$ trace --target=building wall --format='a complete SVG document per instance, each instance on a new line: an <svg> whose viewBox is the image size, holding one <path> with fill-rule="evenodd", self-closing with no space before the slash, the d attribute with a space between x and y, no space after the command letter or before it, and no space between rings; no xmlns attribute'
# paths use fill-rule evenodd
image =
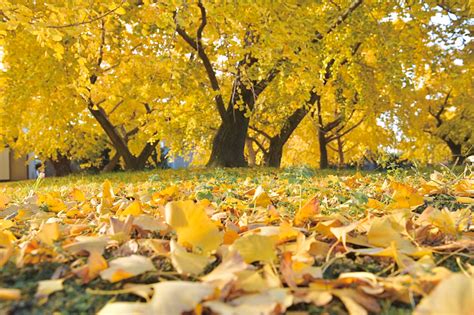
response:
<svg viewBox="0 0 474 315"><path fill-rule="evenodd" d="M28 173L27 158L28 157L24 156L17 157L11 149L10 152L10 180L23 180L28 179Z"/></svg>
<svg viewBox="0 0 474 315"><path fill-rule="evenodd" d="M6 148L4 149L0 149L0 181L5 181L10 180L10 149Z"/></svg>

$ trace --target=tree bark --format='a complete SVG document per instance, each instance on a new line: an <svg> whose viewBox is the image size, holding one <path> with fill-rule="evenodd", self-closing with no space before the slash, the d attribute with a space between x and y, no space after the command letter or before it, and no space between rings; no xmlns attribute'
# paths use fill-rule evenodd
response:
<svg viewBox="0 0 474 315"><path fill-rule="evenodd" d="M247 137L246 141L246 145L248 154L248 165L251 166L251 167L256 165L256 153L253 147L253 144L252 139L251 139Z"/></svg>
<svg viewBox="0 0 474 315"><path fill-rule="evenodd" d="M59 177L66 176L72 173L72 170L70 162L71 162L66 156L60 155L55 160L51 160L51 162L54 168L56 174L54 175Z"/></svg>
<svg viewBox="0 0 474 315"><path fill-rule="evenodd" d="M283 126L279 134L275 136L270 139L270 145L267 153L265 157L265 166L280 168L283 153L283 149L288 140L291 136L294 131L299 125L309 111L309 107L305 104L305 105L297 109L288 117ZM318 97L316 93L312 93L311 97L307 104L312 105L314 103Z"/></svg>
<svg viewBox="0 0 474 315"><path fill-rule="evenodd" d="M232 109L233 114L231 118L223 120L216 133L213 142L211 155L207 165L211 167L246 167L247 163L244 156L245 141L246 141L249 122L249 118L245 117L244 112L239 110Z"/></svg>
<svg viewBox="0 0 474 315"><path fill-rule="evenodd" d="M343 140L342 142L341 137L337 137L337 146L339 161L339 166L341 169L344 165L345 164L344 151L343 149L344 145Z"/></svg>
<svg viewBox="0 0 474 315"><path fill-rule="evenodd" d="M118 154L124 159L125 165L126 170L140 170L144 168L148 159L157 145L158 141L156 141L153 143L147 143L141 152L139 156L134 156L130 151L126 139L124 138L110 121L105 112L101 107L96 105L94 109L94 104L90 103L89 106L89 110L94 117L99 123L109 138Z"/></svg>
<svg viewBox="0 0 474 315"><path fill-rule="evenodd" d="M322 128L318 128L319 152L320 150L320 169L327 169L329 166L328 154L327 145L327 141L326 137L325 132Z"/></svg>
<svg viewBox="0 0 474 315"><path fill-rule="evenodd" d="M445 141L449 148L451 152L452 158L452 163L455 165L462 165L466 157L462 154L462 145L457 143L448 138L449 139L445 139Z"/></svg>
<svg viewBox="0 0 474 315"><path fill-rule="evenodd" d="M249 123L250 119L246 114L246 110L253 111L257 98L274 79L278 75L279 70L272 69L268 74L266 78L258 82L253 82L252 87L248 87L240 80L240 72L233 85L234 95L231 97L225 113L222 118L221 124L216 133L213 142L211 154L207 166L214 167L247 167L248 165L244 155L245 143L248 133ZM247 110L234 109L235 105L241 103L245 104ZM247 65L256 62L256 60L249 57Z"/></svg>
<svg viewBox="0 0 474 315"><path fill-rule="evenodd" d="M105 165L101 171L101 172L105 173L106 172L110 172L114 170L118 163L120 159L120 154L116 153L115 154L109 162Z"/></svg>

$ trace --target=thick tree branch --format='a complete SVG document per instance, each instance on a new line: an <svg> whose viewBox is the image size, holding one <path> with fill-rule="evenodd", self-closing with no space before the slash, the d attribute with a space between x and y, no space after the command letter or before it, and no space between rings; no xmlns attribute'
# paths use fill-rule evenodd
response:
<svg viewBox="0 0 474 315"><path fill-rule="evenodd" d="M452 90L450 90L447 94L445 98L443 103L440 108L436 113L433 112L431 106L429 106L428 111L436 120L436 127L440 127L443 123L443 121L441 117L445 110Z"/></svg>
<svg viewBox="0 0 474 315"><path fill-rule="evenodd" d="M356 0L351 3L351 4L334 22L329 28L326 32L326 35L330 34L352 14L358 7L362 4L363 0Z"/></svg>
<svg viewBox="0 0 474 315"><path fill-rule="evenodd" d="M177 11L175 11L174 16L176 27L176 31L185 41L192 48L196 51L200 59L203 64L205 69L213 91L218 93L214 98L218 112L219 112L220 116L223 121L227 119L226 110L221 91L219 83L217 79L216 73L210 60L202 44L202 34L207 22L206 10L201 1L199 1L198 4L201 14L201 23L198 28L196 36L196 40L191 37L177 22Z"/></svg>
<svg viewBox="0 0 474 315"><path fill-rule="evenodd" d="M342 123L343 119L343 115L339 114L335 119L324 126L322 128L325 133L327 133L334 129L335 128Z"/></svg>
<svg viewBox="0 0 474 315"><path fill-rule="evenodd" d="M207 23L207 17L205 8L201 0L198 1L198 6L200 10L201 14L201 23L197 31L197 41L198 45L201 45L202 39L202 34L205 27Z"/></svg>
<svg viewBox="0 0 474 315"><path fill-rule="evenodd" d="M316 43L322 40L323 38L331 33L350 16L358 7L362 4L363 0L356 0L351 3L351 4L330 26L324 34L320 34L322 33L316 31L315 39L311 42Z"/></svg>
<svg viewBox="0 0 474 315"><path fill-rule="evenodd" d="M138 165L143 166L141 165L145 166L145 164L148 159L155 149L159 141L154 141L153 143L147 142L141 152L137 158Z"/></svg>

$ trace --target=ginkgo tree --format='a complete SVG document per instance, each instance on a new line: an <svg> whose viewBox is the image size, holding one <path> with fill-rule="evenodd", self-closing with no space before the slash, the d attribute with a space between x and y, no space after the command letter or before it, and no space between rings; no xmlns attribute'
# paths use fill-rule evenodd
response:
<svg viewBox="0 0 474 315"><path fill-rule="evenodd" d="M174 51L167 47L173 44L171 38L147 31L144 24L134 25L153 14L134 6L128 6L126 11L124 2L117 4L100 3L91 8L86 1L68 5L49 6L33 3L28 6L7 3L1 12L4 20L3 43L4 52L3 63L6 70L3 74L2 129L3 140L19 151L34 151L41 156L56 159L59 155L77 159L90 157L91 152L101 152L105 144L116 152L111 160L115 164L122 157L126 169L141 169L155 151L159 140L175 127L170 127L179 115L174 108L184 101L186 84L182 84L185 69L180 70L179 60L186 56L172 56ZM89 14L85 21L80 17ZM96 147L101 143L102 149Z"/></svg>
<svg viewBox="0 0 474 315"><path fill-rule="evenodd" d="M258 101L267 90L280 88L276 83L285 72L291 72L295 63L302 59L308 59L317 54L319 43L324 37L333 32L361 5L362 1L352 1L345 9L324 4L312 4L304 10L289 4L277 7L272 4L227 4L209 5L199 1L196 8L186 6L175 9L174 16L177 32L196 54L204 67L209 81L207 87L215 93L214 100L221 122L214 137L212 150L208 165L219 166L243 166L247 164L244 155L244 148L250 120ZM279 166L283 146L295 127L287 124L283 128L284 134L274 138L273 150L277 152L273 162L268 162L272 166ZM299 120L300 113L296 112L291 120ZM183 26L183 20L188 22L187 27ZM226 91L228 101L223 97Z"/></svg>
<svg viewBox="0 0 474 315"><path fill-rule="evenodd" d="M467 156L474 154L474 99L472 73L472 45L469 41L469 29L471 21L469 17L468 8L457 3L445 2L436 8L437 18L426 23L421 26L430 31L429 40L425 42L424 51L420 53L415 64L407 64L408 72L408 83L403 95L396 107L394 116L402 132L401 140L399 147L407 158L428 162L446 161L449 154L454 164L462 164Z"/></svg>
<svg viewBox="0 0 474 315"><path fill-rule="evenodd" d="M257 144L257 149L263 153L263 163L272 166L279 166L281 161L283 146L307 115L314 121L313 126L304 123L305 134L315 136L318 140L306 139L319 148L318 156L320 168L329 167L329 150L337 152L339 164L345 164L344 149L345 137L358 128L362 129L359 135L359 146L350 146L354 157L360 158L360 154L367 150L378 151L378 145L387 145L394 134L378 121L398 102L407 75L404 64L399 61L415 62L411 55L422 47L428 32L419 32L402 18L407 8L401 4L387 2L385 6L365 1L338 30L323 39L312 57L293 63L294 71L278 80L278 88L268 90L262 103L258 105L251 122L250 140ZM409 12L416 17L435 14L421 7L415 7ZM399 41L400 33L406 28L413 40ZM265 102L273 105L265 106ZM315 127L316 135L312 132Z"/></svg>

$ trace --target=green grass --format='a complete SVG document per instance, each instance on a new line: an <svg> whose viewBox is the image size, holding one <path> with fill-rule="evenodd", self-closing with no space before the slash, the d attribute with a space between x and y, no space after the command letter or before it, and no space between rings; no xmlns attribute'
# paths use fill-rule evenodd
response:
<svg viewBox="0 0 474 315"><path fill-rule="evenodd" d="M92 174L84 172L62 177L52 177L44 178L41 183L40 188L46 190L54 190L66 186L73 186L88 185L97 186L108 180L114 184L122 183L133 184L139 184L145 182L178 182L181 180L220 178L230 180L250 176L256 184L261 184L267 177L272 175L287 178L290 182L299 183L313 177L320 178L330 175L341 176L351 176L358 172L365 175L384 173L396 177L403 178L410 175L418 174L425 177L435 171L448 171L454 174L460 174L464 171L464 167L455 167L450 169L441 165L433 167L368 171L352 169L328 169L320 170L303 166L299 167L291 167L279 169L269 168L222 169L196 168L173 170L163 170L159 169L139 171L126 171ZM0 189L13 188L19 193L27 194L35 185L35 180L21 180L23 181L5 182L0 182Z"/></svg>

